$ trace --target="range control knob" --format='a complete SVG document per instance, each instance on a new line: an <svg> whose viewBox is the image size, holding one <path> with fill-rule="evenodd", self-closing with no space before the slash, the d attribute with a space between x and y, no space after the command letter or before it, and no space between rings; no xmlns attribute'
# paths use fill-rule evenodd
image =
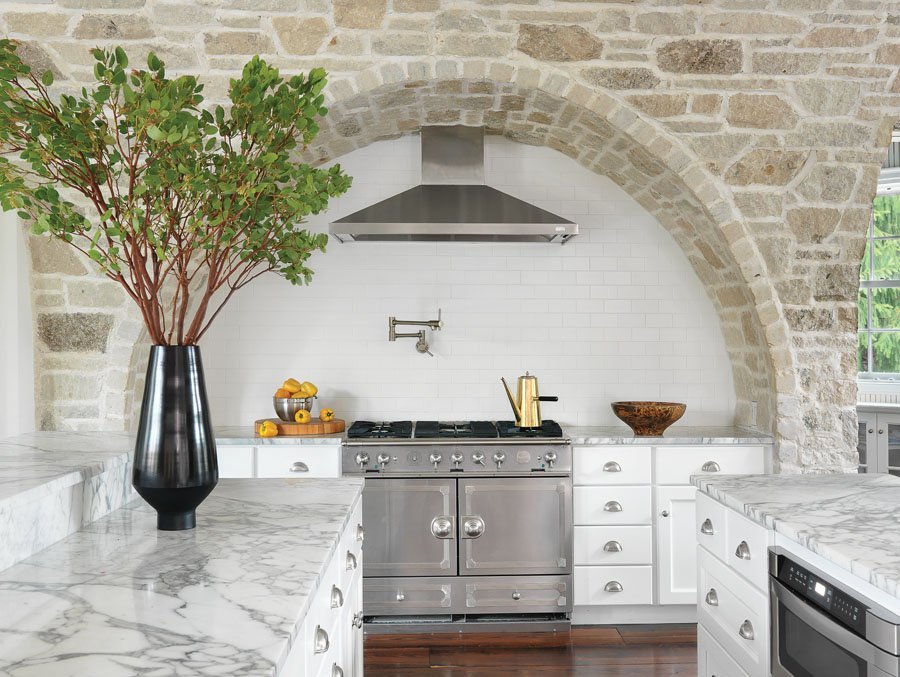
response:
<svg viewBox="0 0 900 677"><path fill-rule="evenodd" d="M475 452L472 456L473 463L483 466L485 465L485 457L484 453L480 452Z"/></svg>
<svg viewBox="0 0 900 677"><path fill-rule="evenodd" d="M377 456L378 463L382 466L386 466L391 460L390 454L382 453Z"/></svg>
<svg viewBox="0 0 900 677"><path fill-rule="evenodd" d="M463 454L458 452L451 453L450 459L456 468L459 468L464 458Z"/></svg>
<svg viewBox="0 0 900 677"><path fill-rule="evenodd" d="M548 451L544 457L548 467L552 469L553 465L557 461L558 457L556 453L552 451Z"/></svg>
<svg viewBox="0 0 900 677"><path fill-rule="evenodd" d="M500 451L493 453L492 459L496 463L498 471L502 465L506 458L505 452Z"/></svg>
<svg viewBox="0 0 900 677"><path fill-rule="evenodd" d="M429 461L433 464L434 468L437 469L438 465L442 460L442 455L439 453L431 453L429 457Z"/></svg>
<svg viewBox="0 0 900 677"><path fill-rule="evenodd" d="M361 469L369 463L370 458L367 453L357 453L355 456L355 462Z"/></svg>

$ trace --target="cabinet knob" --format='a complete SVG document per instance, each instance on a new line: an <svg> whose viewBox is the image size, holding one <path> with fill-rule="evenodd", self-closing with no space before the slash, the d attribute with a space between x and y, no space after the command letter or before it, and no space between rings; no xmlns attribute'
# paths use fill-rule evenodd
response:
<svg viewBox="0 0 900 677"><path fill-rule="evenodd" d="M609 581L604 587L604 591L612 593L618 593L623 591L624 589L621 583L617 581Z"/></svg>
<svg viewBox="0 0 900 677"><path fill-rule="evenodd" d="M512 599L516 601L520 600L521 596L520 592L516 591L512 593Z"/></svg>
<svg viewBox="0 0 900 677"><path fill-rule="evenodd" d="M615 513L622 512L623 508L621 504L617 501L608 501L604 506L603 510L607 512L611 512Z"/></svg>
<svg viewBox="0 0 900 677"><path fill-rule="evenodd" d="M717 592L714 588L710 588L705 597L705 601L707 605L712 606L718 606L719 604Z"/></svg>
<svg viewBox="0 0 900 677"><path fill-rule="evenodd" d="M396 595L396 601L401 602L405 600L405 595L402 591L398 591Z"/></svg>
<svg viewBox="0 0 900 677"><path fill-rule="evenodd" d="M314 654L321 654L325 653L329 650L330 644L329 637L326 631L319 626L317 626L314 635Z"/></svg>
<svg viewBox="0 0 900 677"><path fill-rule="evenodd" d="M603 469L602 467L603 472L617 473L622 471L621 465L614 461L609 461L604 464Z"/></svg>
<svg viewBox="0 0 900 677"><path fill-rule="evenodd" d="M700 469L704 472L720 472L721 468L717 462L712 460L704 463Z"/></svg>
<svg viewBox="0 0 900 677"><path fill-rule="evenodd" d="M884 430L883 429L879 429L878 432L878 434L883 434L884 432Z"/></svg>
<svg viewBox="0 0 900 677"><path fill-rule="evenodd" d="M623 548L620 542L613 540L606 542L602 549L606 552L615 553L622 552Z"/></svg>
<svg viewBox="0 0 900 677"><path fill-rule="evenodd" d="M357 613L352 617L351 623L354 628L361 629L363 626L363 618L361 613Z"/></svg>
<svg viewBox="0 0 900 677"><path fill-rule="evenodd" d="M735 556L743 560L751 560L751 554L749 546L746 541L741 541L737 547L735 551Z"/></svg>
<svg viewBox="0 0 900 677"><path fill-rule="evenodd" d="M868 434L871 434L875 431L871 428L867 430Z"/></svg>
<svg viewBox="0 0 900 677"><path fill-rule="evenodd" d="M331 608L335 609L343 606L344 600L343 594L339 587L333 584L331 592Z"/></svg>
<svg viewBox="0 0 900 677"><path fill-rule="evenodd" d="M708 518L703 521L700 528L700 532L705 535L714 535L714 528L711 520Z"/></svg>
<svg viewBox="0 0 900 677"><path fill-rule="evenodd" d="M309 468L307 464L299 461L292 464L290 468L290 472L294 473L305 472L309 472Z"/></svg>
<svg viewBox="0 0 900 677"><path fill-rule="evenodd" d="M739 631L739 636L746 640L751 641L754 639L754 632L752 624L750 620L745 619L741 625Z"/></svg>
<svg viewBox="0 0 900 677"><path fill-rule="evenodd" d="M669 512L668 510L664 510L660 513L662 517L668 517L670 513Z"/></svg>

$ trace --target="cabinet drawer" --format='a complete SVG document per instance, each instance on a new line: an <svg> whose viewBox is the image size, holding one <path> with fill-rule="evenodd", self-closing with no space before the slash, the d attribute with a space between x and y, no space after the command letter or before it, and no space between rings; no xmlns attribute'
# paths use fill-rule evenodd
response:
<svg viewBox="0 0 900 677"><path fill-rule="evenodd" d="M574 564L579 565L623 565L652 564L652 546L653 538L651 526L576 526L574 530Z"/></svg>
<svg viewBox="0 0 900 677"><path fill-rule="evenodd" d="M561 613L571 610L571 576L531 576L529 577L487 577L464 581L465 589L465 613L475 614L484 613Z"/></svg>
<svg viewBox="0 0 900 677"><path fill-rule="evenodd" d="M737 512L726 508L727 518L727 557L725 561L733 568L746 578L761 591L766 592L768 584L768 558L767 551L770 544L770 531L763 526L750 520Z"/></svg>
<svg viewBox="0 0 900 677"><path fill-rule="evenodd" d="M355 507L338 547L337 556L340 562L341 578L341 587L349 590L353 579L361 575L363 564L363 555L364 531L362 527L362 501L360 500Z"/></svg>
<svg viewBox="0 0 900 677"><path fill-rule="evenodd" d="M726 514L729 509L711 497L698 491L696 502L696 538L698 543L706 548L723 561L727 561L727 537L726 533L727 527Z"/></svg>
<svg viewBox="0 0 900 677"><path fill-rule="evenodd" d="M735 660L721 647L701 623L697 625L698 657L698 677L748 677L746 672L742 670Z"/></svg>
<svg viewBox="0 0 900 677"><path fill-rule="evenodd" d="M769 619L768 614L768 598L723 563L701 548L698 551L699 568L698 577L698 619L725 651L750 675L764 677L768 675Z"/></svg>
<svg viewBox="0 0 900 677"><path fill-rule="evenodd" d="M300 446L267 445L257 449L257 476L263 478L319 478L340 476L340 447L316 445Z"/></svg>
<svg viewBox="0 0 900 677"><path fill-rule="evenodd" d="M651 566L575 566L575 605L635 605L652 604L653 596L653 570Z"/></svg>
<svg viewBox="0 0 900 677"><path fill-rule="evenodd" d="M597 487L577 487L573 488L574 524L579 525L631 525L652 524L651 490L649 486L645 487L595 486Z"/></svg>
<svg viewBox="0 0 900 677"><path fill-rule="evenodd" d="M367 578L363 579L363 611L366 616L389 615L449 614L453 613L453 585L460 585L445 578Z"/></svg>
<svg viewBox="0 0 900 677"><path fill-rule="evenodd" d="M573 452L573 484L580 485L635 484L649 484L651 480L651 447L635 447L628 445L611 447L592 446L574 447Z"/></svg>
<svg viewBox="0 0 900 677"><path fill-rule="evenodd" d="M764 472L764 448L760 446L703 446L693 447L655 447L656 484L691 484L690 475L715 474L760 474Z"/></svg>
<svg viewBox="0 0 900 677"><path fill-rule="evenodd" d="M254 446L232 445L217 445L217 459L220 478L254 478L253 464Z"/></svg>

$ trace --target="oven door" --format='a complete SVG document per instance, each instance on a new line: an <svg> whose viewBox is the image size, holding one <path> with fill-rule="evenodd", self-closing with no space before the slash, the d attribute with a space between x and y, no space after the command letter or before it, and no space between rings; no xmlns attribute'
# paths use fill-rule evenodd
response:
<svg viewBox="0 0 900 677"><path fill-rule="evenodd" d="M459 480L459 530L460 536L459 569L460 575L483 575L566 574L572 572L572 500L571 479L567 477L499 477Z"/></svg>
<svg viewBox="0 0 900 677"><path fill-rule="evenodd" d="M772 677L898 677L898 657L883 651L847 629L814 606L803 600L777 580L770 576L771 617Z"/></svg>
<svg viewBox="0 0 900 677"><path fill-rule="evenodd" d="M457 558L456 491L456 480L451 478L439 479L396 479L366 478L363 493L363 523L366 535L363 573L365 577L409 576L441 576L456 575Z"/></svg>

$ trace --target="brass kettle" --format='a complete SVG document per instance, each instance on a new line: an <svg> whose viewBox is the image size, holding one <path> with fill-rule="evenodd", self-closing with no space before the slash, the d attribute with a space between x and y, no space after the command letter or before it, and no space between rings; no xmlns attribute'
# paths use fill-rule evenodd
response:
<svg viewBox="0 0 900 677"><path fill-rule="evenodd" d="M540 401L558 401L558 396L539 396L537 377L527 373L523 376L518 376L516 397L514 397L504 377L500 377L514 413L516 426L522 428L540 428L542 424Z"/></svg>

